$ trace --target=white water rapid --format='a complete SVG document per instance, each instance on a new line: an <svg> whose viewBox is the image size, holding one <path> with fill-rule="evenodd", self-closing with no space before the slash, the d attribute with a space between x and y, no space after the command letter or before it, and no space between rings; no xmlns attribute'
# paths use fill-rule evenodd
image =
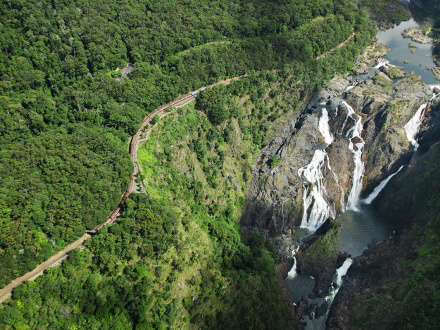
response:
<svg viewBox="0 0 440 330"><path fill-rule="evenodd" d="M420 125L422 122L427 103L423 103L419 108L414 115L408 122L404 127L404 128L406 132L408 141L413 145L415 151L418 149L419 145L416 140L416 136L418 132Z"/></svg>
<svg viewBox="0 0 440 330"><path fill-rule="evenodd" d="M336 212L328 205L324 197L326 194L325 186L323 180L324 178L322 172L326 158L328 159L326 151L318 149L315 152L311 162L306 166L298 170L298 175L306 179L306 181L310 183L309 188L304 184L303 206L304 210L302 219L301 226L315 231L329 216L334 217ZM329 119L327 110L323 108L318 127L320 132L324 138L324 142L329 145L333 142L333 140L328 123ZM329 162L327 167L331 170Z"/></svg>
<svg viewBox="0 0 440 330"><path fill-rule="evenodd" d="M324 138L324 142L329 145L333 142L333 138L330 132L330 130L328 122L329 121L328 112L325 107L324 109L323 107L321 117L319 121L319 130L321 134L322 134Z"/></svg>
<svg viewBox="0 0 440 330"><path fill-rule="evenodd" d="M381 181L379 185L375 187L373 191L370 194L363 202L366 204L371 204L372 202L379 194L385 187L387 184L391 179L393 177L401 171L404 166L402 165L396 172L392 174L382 181Z"/></svg>
<svg viewBox="0 0 440 330"><path fill-rule="evenodd" d="M330 294L325 297L325 301L326 299L331 305L331 303L338 292L342 284L342 278L347 272L353 261L351 258L347 258L341 266L341 267L336 270L336 279L335 281L336 285L335 289L333 286L329 293Z"/></svg>
<svg viewBox="0 0 440 330"><path fill-rule="evenodd" d="M298 251L300 247L301 246L297 246L292 252L292 256L294 259L294 263L291 269L288 273L288 278L290 279L294 279L297 275L297 265L296 254Z"/></svg>
<svg viewBox="0 0 440 330"><path fill-rule="evenodd" d="M378 64L373 68L379 69L379 68L384 66L385 67L389 66L390 67L395 67L395 66L391 64L388 60L383 58L379 58L378 60Z"/></svg>
<svg viewBox="0 0 440 330"><path fill-rule="evenodd" d="M355 211L359 211L357 207L358 202L362 187L362 181L364 174L364 164L362 160L362 151L365 143L361 136L363 128L361 120L361 116L356 114L352 107L343 100L343 105L347 108L348 112L344 125L344 127L349 117L355 121L355 125L346 133L346 137L349 138L349 147L350 151L354 154L354 167L352 188L349 194L347 208ZM357 121L354 116L358 117Z"/></svg>

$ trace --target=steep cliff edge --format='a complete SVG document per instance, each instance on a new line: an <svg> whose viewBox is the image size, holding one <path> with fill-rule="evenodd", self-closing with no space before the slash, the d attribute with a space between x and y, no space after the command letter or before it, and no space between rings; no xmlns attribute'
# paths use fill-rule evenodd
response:
<svg viewBox="0 0 440 330"><path fill-rule="evenodd" d="M348 277L335 300L332 306L327 323L328 329L403 328L437 328L440 321L437 307L440 303L440 260L438 256L440 252L440 142L430 148L425 154L404 169L384 190L375 203L383 217L393 223L398 231L397 236L379 244L357 258L348 272Z"/></svg>
<svg viewBox="0 0 440 330"><path fill-rule="evenodd" d="M370 78L356 82L352 77L336 78L298 113L294 115L281 132L263 148L257 159L257 165L246 194L247 200L242 220L242 225L278 231L288 230L298 226L313 215L320 218L321 223L328 217L334 217L336 213L347 208L355 176L355 161L354 154L362 144L363 148L360 158L365 170L360 177L360 190L364 196L372 191L377 184L404 164L408 162L413 152L413 147L408 141L404 127L421 105L428 101L432 96L430 88L417 77L403 72L398 68L385 66L379 70L370 68L378 61L370 58L378 52L377 46L367 50L370 57L364 55L362 59L370 69ZM321 210L316 211L316 197L304 207L306 198L311 199L314 187L319 189ZM309 175L304 174L306 167L310 169L319 163L312 182ZM322 129L323 116L328 116L327 122L329 129L327 136ZM359 120L362 125L358 136L353 136L353 131L359 128ZM315 158L317 150L322 150L320 162Z"/></svg>
<svg viewBox="0 0 440 330"><path fill-rule="evenodd" d="M336 270L336 264L338 259L339 245L339 240L340 220L332 220L328 219L315 233L304 240L303 243L296 256L297 262L297 272L313 276L316 280L315 288L320 292L326 293L332 281L332 277Z"/></svg>

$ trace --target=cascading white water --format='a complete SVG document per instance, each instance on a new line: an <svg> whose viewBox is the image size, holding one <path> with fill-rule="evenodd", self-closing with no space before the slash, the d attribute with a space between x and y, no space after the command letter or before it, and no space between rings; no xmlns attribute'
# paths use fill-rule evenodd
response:
<svg viewBox="0 0 440 330"><path fill-rule="evenodd" d="M288 273L288 278L291 279L295 278L297 275L297 265L296 254L298 251L300 246L297 246L292 252L292 256L294 259L294 263L291 269Z"/></svg>
<svg viewBox="0 0 440 330"><path fill-rule="evenodd" d="M361 136L363 128L361 120L361 116L356 114L352 107L344 101L341 103L347 108L348 112L343 128L344 128L348 118L350 118L355 121L355 125L345 134L349 139L349 147L350 151L354 154L354 167L352 188L349 194L348 199L348 203L347 208L357 212L358 210L357 206L362 188L362 181L364 174L364 164L362 160L362 151L365 143ZM353 140L356 140L360 142L354 143ZM357 120L353 117L358 116Z"/></svg>
<svg viewBox="0 0 440 330"><path fill-rule="evenodd" d="M325 200L324 196L326 193L325 187L323 181L324 178L322 172L325 162L326 157L328 158L326 151L317 149L315 152L311 162L305 167L298 169L298 175L305 178L311 185L311 189L304 185L303 206L304 210L301 225L303 227L313 230L317 229L329 216L335 217L334 212ZM328 123L329 119L327 110L323 107L321 117L318 126L320 132L324 138L325 143L330 144L334 141L333 140ZM311 207L310 214L309 211L310 206Z"/></svg>
<svg viewBox="0 0 440 330"><path fill-rule="evenodd" d="M415 151L418 149L419 145L416 140L416 136L423 119L425 108L426 110L427 103L423 103L419 108L414 115L408 122L404 127L404 128L406 132L408 141L413 145Z"/></svg>
<svg viewBox="0 0 440 330"><path fill-rule="evenodd" d="M329 293L329 295L325 297L325 300L329 301L331 303L338 292L342 284L342 278L347 272L353 261L351 258L347 258L341 266L341 267L336 270L336 279L335 284L336 282L336 287L332 289Z"/></svg>
<svg viewBox="0 0 440 330"><path fill-rule="evenodd" d="M294 263L291 269L288 273L288 278L291 279L295 278L297 276L297 272L296 265L297 263L295 255L293 258L294 258Z"/></svg>
<svg viewBox="0 0 440 330"><path fill-rule="evenodd" d="M402 165L396 172L392 174L382 181L381 181L379 185L375 187L373 191L370 194L363 202L366 204L371 204L373 201L385 187L387 184L391 179L393 177L401 171L404 166Z"/></svg>
<svg viewBox="0 0 440 330"><path fill-rule="evenodd" d="M333 211L332 210L327 203L324 197L325 192L325 187L323 183L323 179L322 168L324 167L327 154L324 150L316 150L312 160L307 166L298 170L299 176L303 176L308 182L312 184L312 188L308 189L304 186L303 205L304 209L302 218L301 227L305 227L315 231L330 215L334 217ZM310 215L308 211L311 206Z"/></svg>
<svg viewBox="0 0 440 330"><path fill-rule="evenodd" d="M319 130L321 134L322 134L324 138L324 142L329 145L333 142L333 138L330 132L330 128L328 123L329 119L328 112L326 108L323 108L321 117L319 121Z"/></svg>
<svg viewBox="0 0 440 330"><path fill-rule="evenodd" d="M388 60L383 58L379 58L378 60L378 64L373 68L379 69L379 68L384 66L385 67L395 67L395 65L392 65Z"/></svg>

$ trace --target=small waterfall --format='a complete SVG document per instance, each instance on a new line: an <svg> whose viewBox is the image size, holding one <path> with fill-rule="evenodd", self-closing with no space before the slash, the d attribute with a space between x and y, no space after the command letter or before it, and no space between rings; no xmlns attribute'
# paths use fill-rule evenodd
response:
<svg viewBox="0 0 440 330"><path fill-rule="evenodd" d="M346 92L347 92L355 87L359 84L359 81L355 80L352 84L352 85L347 87L345 91Z"/></svg>
<svg viewBox="0 0 440 330"><path fill-rule="evenodd" d="M419 108L414 115L408 122L404 127L404 128L406 132L408 141L413 145L415 151L418 149L419 145L416 140L416 136L418 132L421 122L422 122L427 103L423 103Z"/></svg>
<svg viewBox="0 0 440 330"><path fill-rule="evenodd" d="M298 252L299 248L299 246L292 251L292 256L294 259L294 263L291 269L288 273L288 278L291 279L295 278L297 275L297 266L296 253Z"/></svg>
<svg viewBox="0 0 440 330"><path fill-rule="evenodd" d="M344 128L349 117L355 121L355 125L348 131L346 135L349 139L349 147L350 151L354 154L354 167L352 188L349 194L348 199L348 203L347 207L354 211L358 211L357 205L362 188L362 181L364 174L364 164L362 160L362 151L365 143L361 136L363 128L361 120L361 116L356 114L352 107L343 100L343 105L347 108L348 112L347 117L344 123ZM354 117L354 115L358 116L357 121ZM356 143L352 141L360 141Z"/></svg>
<svg viewBox="0 0 440 330"><path fill-rule="evenodd" d="M313 230L317 229L329 216L335 217L335 215L333 211L327 203L324 197L326 193L325 187L323 182L324 176L323 178L322 170L325 164L325 159L328 158L326 151L318 149L315 152L311 162L305 167L298 169L298 175L305 178L311 185L310 189L304 184L303 206L304 210L302 219L301 226ZM332 144L333 140L328 123L329 119L327 110L323 107L321 118L320 117L318 128L323 137L326 144ZM308 214L310 206L311 207L310 214Z"/></svg>
<svg viewBox="0 0 440 330"><path fill-rule="evenodd" d="M323 108L321 117L319 121L319 130L321 134L322 134L324 138L324 142L329 145L333 142L333 138L330 132L330 128L328 123L329 119L328 112L326 108Z"/></svg>
<svg viewBox="0 0 440 330"><path fill-rule="evenodd" d="M382 181L381 181L379 185L375 187L371 194L363 201L366 204L371 204L372 202L379 194L385 187L387 184L391 179L393 177L401 171L404 166L402 165L396 172L390 175L385 179Z"/></svg>
<svg viewBox="0 0 440 330"><path fill-rule="evenodd" d="M378 69L379 69L379 68L384 66L385 67L395 67L395 66L391 64L388 60L383 58L379 58L378 60L378 64L373 68Z"/></svg>
<svg viewBox="0 0 440 330"><path fill-rule="evenodd" d="M341 267L336 270L336 282L335 280L336 287L332 287L332 288L328 296L325 297L325 300L329 301L331 305L331 303L338 292L342 284L342 278L347 272L353 261L351 258L347 258L341 266Z"/></svg>

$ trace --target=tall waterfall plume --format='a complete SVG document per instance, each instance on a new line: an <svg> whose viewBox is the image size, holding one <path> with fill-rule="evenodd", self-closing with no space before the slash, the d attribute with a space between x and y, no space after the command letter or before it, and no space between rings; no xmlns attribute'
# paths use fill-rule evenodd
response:
<svg viewBox="0 0 440 330"><path fill-rule="evenodd" d="M416 140L416 136L423 119L425 110L427 105L427 103L423 103L419 108L414 115L408 122L404 127L404 128L406 132L408 141L413 145L415 151L418 149L419 145L417 141Z"/></svg>
<svg viewBox="0 0 440 330"><path fill-rule="evenodd" d="M350 128L346 134L346 136L349 140L349 150L353 153L354 157L354 164L353 181L351 190L348 197L348 202L347 207L354 211L358 211L357 205L359 201L359 197L362 189L362 181L364 174L364 164L362 160L362 151L365 143L361 136L363 128L361 120L361 116L356 114L352 107L347 103L343 101L343 105L347 108L348 112L347 117L344 123L344 127L349 117L350 118L355 121L355 125L351 128ZM355 118L357 115L357 119Z"/></svg>
<svg viewBox="0 0 440 330"><path fill-rule="evenodd" d="M301 226L312 230L316 229L330 216L335 217L335 212L328 204L325 198L326 192L322 171L325 167L326 159L327 157L328 168L331 170L326 151L318 149L315 152L311 162L306 166L298 170L298 175L306 180L310 185L304 185L303 206L304 210L302 219ZM333 140L328 123L329 119L327 110L323 107L319 123L319 130L323 137L326 144L332 144Z"/></svg>

